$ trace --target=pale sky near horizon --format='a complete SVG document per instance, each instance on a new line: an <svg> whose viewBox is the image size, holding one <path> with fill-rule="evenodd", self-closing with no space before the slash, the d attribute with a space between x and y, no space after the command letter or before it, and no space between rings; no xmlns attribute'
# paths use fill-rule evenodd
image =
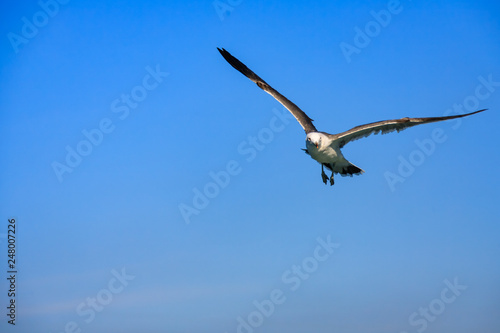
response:
<svg viewBox="0 0 500 333"><path fill-rule="evenodd" d="M0 54L2 65L0 97L1 162L0 285L0 332L221 332L316 332L369 333L378 332L495 333L500 331L500 262L500 238L498 125L500 118L500 5L491 1L250 1L238 0L178 1L30 1L2 5ZM333 187L322 184L320 165L305 154L305 132L280 104L233 68L220 55L216 47L225 48L313 118L317 129L335 134L361 124L392 118L437 116L489 109L465 119L413 127L398 134L376 135L347 144L343 150L345 157L367 172L360 177L338 177ZM9 218L16 218L16 326L9 324L7 224Z"/></svg>

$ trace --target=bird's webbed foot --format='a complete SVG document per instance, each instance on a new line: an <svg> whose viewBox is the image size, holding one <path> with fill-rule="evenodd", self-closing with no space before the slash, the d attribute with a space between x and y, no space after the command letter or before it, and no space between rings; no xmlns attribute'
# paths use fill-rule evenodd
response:
<svg viewBox="0 0 500 333"><path fill-rule="evenodd" d="M330 179L329 179L331 187L333 184L334 186L334 173L332 172ZM326 185L326 180L325 183Z"/></svg>
<svg viewBox="0 0 500 333"><path fill-rule="evenodd" d="M324 171L324 167L322 164L322 172L321 174L323 182L326 186L328 178L328 177Z"/></svg>

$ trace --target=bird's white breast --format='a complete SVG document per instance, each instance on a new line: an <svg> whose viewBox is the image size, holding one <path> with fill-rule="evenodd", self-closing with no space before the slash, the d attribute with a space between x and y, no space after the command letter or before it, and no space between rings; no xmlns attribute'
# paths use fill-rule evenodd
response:
<svg viewBox="0 0 500 333"><path fill-rule="evenodd" d="M322 149L321 148L319 149L314 146L310 147L312 145L308 145L308 151L311 157L320 163L331 163L337 160L338 156L338 155L336 151L330 147L326 147Z"/></svg>
<svg viewBox="0 0 500 333"><path fill-rule="evenodd" d="M339 149L334 149L331 145L331 140L325 135L321 133L314 133L314 136L309 134L306 140L306 144L307 150L311 157L320 163L333 163L338 160L339 157L343 157ZM316 143L318 143L318 147L316 147Z"/></svg>

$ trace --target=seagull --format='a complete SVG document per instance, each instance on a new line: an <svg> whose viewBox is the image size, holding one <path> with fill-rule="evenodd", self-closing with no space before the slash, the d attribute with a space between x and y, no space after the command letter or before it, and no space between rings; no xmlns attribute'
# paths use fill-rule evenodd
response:
<svg viewBox="0 0 500 333"><path fill-rule="evenodd" d="M341 149L349 142L363 138L373 134L385 134L395 131L399 132L407 128L418 125L460 118L468 116L488 110L486 109L479 110L474 112L453 116L414 118L407 117L398 119L380 121L358 126L344 132L336 134L331 134L317 130L313 123L313 120L296 105L273 88L261 78L240 61L223 48L217 48L226 61L233 67L255 83L259 87L272 96L286 108L289 110L303 128L306 134L306 149L302 149L321 165L322 171L321 172L322 180L326 186L328 179L331 186L334 185L334 174L339 174L344 177L363 174L364 170L348 161L342 154ZM329 178L323 168L327 168L332 173Z"/></svg>

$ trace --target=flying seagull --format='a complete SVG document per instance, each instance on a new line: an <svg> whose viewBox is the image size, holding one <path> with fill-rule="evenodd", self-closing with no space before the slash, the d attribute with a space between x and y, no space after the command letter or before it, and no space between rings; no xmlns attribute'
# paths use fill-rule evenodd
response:
<svg viewBox="0 0 500 333"><path fill-rule="evenodd" d="M321 164L322 168L321 178L326 185L329 179L330 185L334 185L334 174L339 174L342 176L350 176L363 174L363 170L345 159L340 149L350 142L370 135L379 133L384 134L395 131L399 132L407 128L418 125L435 122L459 118L468 116L487 110L484 109L462 115L438 117L414 118L407 117L399 119L380 121L358 126L342 133L334 134L318 131L314 125L313 120L296 105L278 92L240 61L224 49L218 48L219 52L229 64L259 86L263 90L271 95L291 112L306 132L306 149L302 149L315 160ZM327 176L324 170L325 167L331 171L331 177Z"/></svg>

